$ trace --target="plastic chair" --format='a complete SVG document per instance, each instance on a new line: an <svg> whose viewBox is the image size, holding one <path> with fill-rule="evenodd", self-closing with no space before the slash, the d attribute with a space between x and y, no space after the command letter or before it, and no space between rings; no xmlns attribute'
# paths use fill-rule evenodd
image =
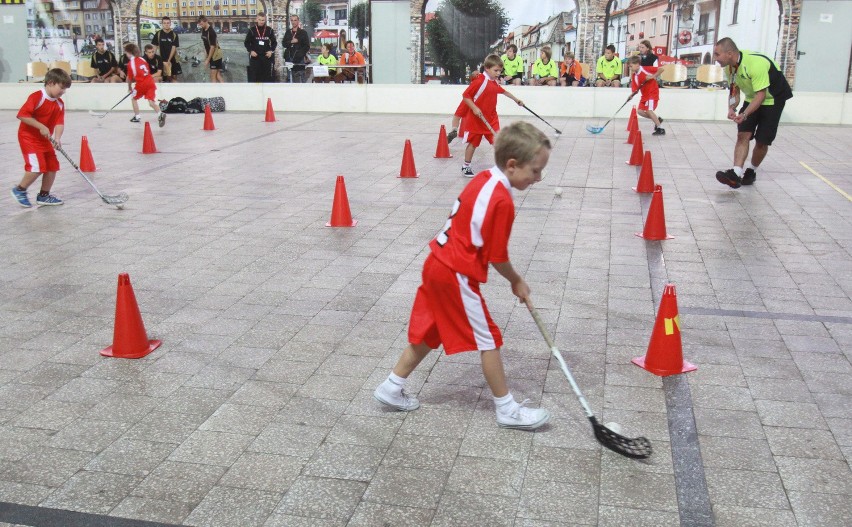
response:
<svg viewBox="0 0 852 527"><path fill-rule="evenodd" d="M660 78L663 86L670 88L677 88L681 89L689 87L687 82L688 76L688 72L686 66L679 64L669 64L663 72Z"/></svg>
<svg viewBox="0 0 852 527"><path fill-rule="evenodd" d="M49 68L47 63L39 61L27 63L26 78L27 81L42 82Z"/></svg>
<svg viewBox="0 0 852 527"><path fill-rule="evenodd" d="M91 78L96 76L99 72L94 68L92 67L90 61L78 61L76 75L78 77L78 81L84 82L88 82Z"/></svg>
<svg viewBox="0 0 852 527"><path fill-rule="evenodd" d="M706 64L698 67L696 74L696 83L699 88L704 89L715 89L722 88L726 81L724 77L724 72L722 67L716 64Z"/></svg>
<svg viewBox="0 0 852 527"><path fill-rule="evenodd" d="M66 61L54 61L49 64L49 69L53 69L56 68L61 69L70 75L72 74L72 70L70 62Z"/></svg>

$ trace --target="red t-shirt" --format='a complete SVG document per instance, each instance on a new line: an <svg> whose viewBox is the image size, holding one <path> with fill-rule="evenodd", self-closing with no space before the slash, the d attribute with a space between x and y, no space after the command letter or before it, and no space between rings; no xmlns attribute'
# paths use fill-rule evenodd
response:
<svg viewBox="0 0 852 527"><path fill-rule="evenodd" d="M154 80L150 73L150 67L145 59L138 57L134 57L129 60L127 67L127 75L128 81L135 80L137 91L143 91L140 89L154 84Z"/></svg>
<svg viewBox="0 0 852 527"><path fill-rule="evenodd" d="M481 74L471 81L470 85L464 90L463 98L467 98L472 99L477 107L482 111L483 115L491 125L495 132L499 131L499 118L496 111L497 101L497 96L505 92L502 86L494 80L489 78L487 74ZM481 119L471 115L469 120L465 125L465 130L472 134L490 134L490 132Z"/></svg>
<svg viewBox="0 0 852 527"><path fill-rule="evenodd" d="M496 166L476 175L464 189L454 204L453 210L442 230L430 243L430 248L435 257L450 269L480 283L486 283L489 263L509 262L508 245L515 214L510 181Z"/></svg>
<svg viewBox="0 0 852 527"><path fill-rule="evenodd" d="M64 103L61 98L50 98L44 88L29 95L26 101L19 111L16 117L30 117L47 127L52 135L57 125L64 125ZM29 153L52 152L53 147L49 140L41 135L37 128L21 122L18 131L18 138L22 151Z"/></svg>
<svg viewBox="0 0 852 527"><path fill-rule="evenodd" d="M641 88L641 101L654 100L659 100L659 86L657 82L653 77L660 68L649 66L640 66L639 70L635 74L631 76L631 90L635 91ZM650 80L642 86L646 79Z"/></svg>

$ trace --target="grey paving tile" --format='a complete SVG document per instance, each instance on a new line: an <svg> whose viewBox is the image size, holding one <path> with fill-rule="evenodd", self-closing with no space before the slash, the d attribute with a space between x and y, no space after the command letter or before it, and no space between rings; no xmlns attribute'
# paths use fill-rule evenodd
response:
<svg viewBox="0 0 852 527"><path fill-rule="evenodd" d="M130 495L152 501L177 502L187 504L193 507L200 502L209 491L220 479L226 471L225 467L192 463L175 462L166 460L162 463L143 480L131 490Z"/></svg>
<svg viewBox="0 0 852 527"><path fill-rule="evenodd" d="M66 450L42 446L36 450L27 454L16 461L4 462L0 467L0 479L13 482L32 484L53 487L58 487L70 477L84 467L94 455L93 453L74 450Z"/></svg>
<svg viewBox="0 0 852 527"><path fill-rule="evenodd" d="M348 525L354 527L383 527L387 525L404 525L414 527L424 527L430 525L435 510L418 508L407 506L397 506L366 502L361 502L353 514Z"/></svg>
<svg viewBox="0 0 852 527"><path fill-rule="evenodd" d="M247 489L263 490L270 492L285 492L300 473L305 463L301 458L262 453L246 452L229 468L227 473L219 480L219 485Z"/></svg>
<svg viewBox="0 0 852 527"><path fill-rule="evenodd" d="M448 472L422 469L395 467L380 467L372 478L363 498L366 501L392 505L414 507L425 509L433 509L437 506L447 480Z"/></svg>
<svg viewBox="0 0 852 527"><path fill-rule="evenodd" d="M518 506L519 499L509 497L484 494L475 494L464 492L443 493L439 506L436 511L431 525L438 527L448 527L458 525L483 526L511 526Z"/></svg>
<svg viewBox="0 0 852 527"><path fill-rule="evenodd" d="M109 513L112 516L147 521L175 524L180 524L188 516L192 509L189 504L183 503L149 499L133 496L127 496Z"/></svg>
<svg viewBox="0 0 852 527"><path fill-rule="evenodd" d="M139 478L133 476L83 470L73 475L59 488L39 505L46 507L99 514L106 514L125 498L133 487L139 482Z"/></svg>
<svg viewBox="0 0 852 527"><path fill-rule="evenodd" d="M305 466L302 474L324 478L332 478L363 481L371 481L384 455L384 449L355 445L324 443L317 448L315 453Z"/></svg>
<svg viewBox="0 0 852 527"><path fill-rule="evenodd" d="M339 521L345 522L349 519L357 507L367 487L367 483L358 481L320 478L308 476L301 476L291 487L282 499L275 512L288 515Z"/></svg>
<svg viewBox="0 0 852 527"><path fill-rule="evenodd" d="M307 426L303 423L273 422L264 429L254 440L248 448L249 451L270 453L297 457L305 459L310 458L323 442L328 434L330 429L326 427L314 426Z"/></svg>
<svg viewBox="0 0 852 527"><path fill-rule="evenodd" d="M146 476L177 448L177 444L144 441L125 439L119 439L106 448L86 465L86 470L108 472L142 477Z"/></svg>
<svg viewBox="0 0 852 527"><path fill-rule="evenodd" d="M190 514L185 520L186 524L204 526L227 525L262 526L280 501L282 494L251 489L242 489L217 486L212 489L202 501Z"/></svg>
<svg viewBox="0 0 852 527"><path fill-rule="evenodd" d="M56 489L43 485L39 485L0 480L0 495L2 495L4 500L8 502L33 506L37 505L50 495Z"/></svg>
<svg viewBox="0 0 852 527"><path fill-rule="evenodd" d="M253 440L253 436L233 433L196 430L168 456L169 461L229 466L237 459Z"/></svg>
<svg viewBox="0 0 852 527"><path fill-rule="evenodd" d="M654 511L642 509L637 509L621 507L616 507L601 505L598 512L598 525L602 527L610 527L623 526L640 527L648 525L675 527L681 525L680 518L677 513L662 511Z"/></svg>
<svg viewBox="0 0 852 527"><path fill-rule="evenodd" d="M518 517L522 518L548 521L590 525L597 524L598 493L597 488L558 482L544 482L524 486L518 510Z"/></svg>
<svg viewBox="0 0 852 527"><path fill-rule="evenodd" d="M713 504L776 509L789 509L790 506L783 488L781 479L777 473L771 472L745 471L727 469L705 468L705 476L711 501Z"/></svg>
<svg viewBox="0 0 852 527"><path fill-rule="evenodd" d="M848 495L852 494L852 474L849 469L848 463L844 460L812 459L776 456L776 462L781 476L787 489L792 490L829 494L843 494Z"/></svg>
<svg viewBox="0 0 852 527"><path fill-rule="evenodd" d="M448 491L496 495L510 497L519 497L526 463L508 460L459 456L450 473L449 479L446 487Z"/></svg>
<svg viewBox="0 0 852 527"><path fill-rule="evenodd" d="M791 510L781 510L751 507L743 507L723 505L714 506L715 520L717 526L722 527L726 526L733 527L747 525L757 527L793 527L798 525L795 516Z"/></svg>
<svg viewBox="0 0 852 527"><path fill-rule="evenodd" d="M822 418L818 411L817 405L812 403L803 403L780 401L760 400L755 402L756 408L763 424L769 426L775 426L799 428L814 428L823 429L827 427L825 422Z"/></svg>
<svg viewBox="0 0 852 527"><path fill-rule="evenodd" d="M814 493L790 490L787 495L799 526L814 527L828 525L847 525L852 517L852 505L846 495Z"/></svg>

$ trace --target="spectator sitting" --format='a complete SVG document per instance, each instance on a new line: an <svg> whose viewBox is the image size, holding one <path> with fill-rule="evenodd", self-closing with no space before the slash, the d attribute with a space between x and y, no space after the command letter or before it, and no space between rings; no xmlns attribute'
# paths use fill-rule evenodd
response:
<svg viewBox="0 0 852 527"><path fill-rule="evenodd" d="M575 61L575 54L567 50L564 55L564 61L561 67L560 82L561 86L578 86L581 84L582 76L582 67L579 63Z"/></svg>
<svg viewBox="0 0 852 527"><path fill-rule="evenodd" d="M511 44L506 48L506 53L501 56L503 64L503 71L501 78L504 84L510 84L519 86L522 85L523 73L524 69L523 64L523 58L517 56L517 45Z"/></svg>
<svg viewBox="0 0 852 527"><path fill-rule="evenodd" d="M644 66L658 67L658 58L652 51L651 44L649 40L642 40L637 47L641 61L639 65Z"/></svg>
<svg viewBox="0 0 852 527"><path fill-rule="evenodd" d="M119 78L120 76L121 81L125 81L127 76L127 67L129 60L126 55L127 54L122 54L118 61L117 66L117 71ZM122 46L129 44L126 41Z"/></svg>
<svg viewBox="0 0 852 527"><path fill-rule="evenodd" d="M118 64L113 53L105 49L105 44L103 40L99 38L95 41L96 51L92 54L91 61L91 66L98 71L97 75L90 80L94 83L116 83L121 81Z"/></svg>
<svg viewBox="0 0 852 527"><path fill-rule="evenodd" d="M540 58L535 61L532 72L532 77L530 80L530 85L537 86L542 85L553 86L557 86L557 67L555 61L551 61L552 53L550 46L544 46L540 52Z"/></svg>
<svg viewBox="0 0 852 527"><path fill-rule="evenodd" d="M365 60L362 54L354 50L356 49L353 41L346 41L346 50L339 59L338 65L365 65ZM334 78L335 82L340 83L349 80L356 80L360 84L364 83L365 71L366 68L341 68Z"/></svg>
<svg viewBox="0 0 852 527"><path fill-rule="evenodd" d="M337 58L330 52L330 46L327 44L323 44L321 48L322 52L317 58L318 65L331 66L338 64ZM336 76L337 70L333 68L328 68L328 76L324 77L317 77L315 74L313 82L318 83L339 82L334 77Z"/></svg>
<svg viewBox="0 0 852 527"><path fill-rule="evenodd" d="M623 68L622 62L615 54L615 46L610 44L606 47L605 54L598 59L596 69L597 78L596 87L620 87L621 83L620 79Z"/></svg>
<svg viewBox="0 0 852 527"><path fill-rule="evenodd" d="M161 57L155 54L156 47L151 44L147 44L144 48L144 59L149 67L149 72L155 82L161 82L163 78L163 61Z"/></svg>

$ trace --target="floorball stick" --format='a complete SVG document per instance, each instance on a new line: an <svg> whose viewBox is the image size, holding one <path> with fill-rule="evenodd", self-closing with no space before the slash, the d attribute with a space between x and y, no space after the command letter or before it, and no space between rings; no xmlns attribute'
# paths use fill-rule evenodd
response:
<svg viewBox="0 0 852 527"><path fill-rule="evenodd" d="M646 79L639 87L637 90L632 92L625 102L613 115L604 125L597 127L589 125L586 127L587 131L593 134L599 134L603 132L606 127L615 117L632 99L650 79Z"/></svg>
<svg viewBox="0 0 852 527"><path fill-rule="evenodd" d="M594 430L594 434L599 443L617 453L630 458L644 459L650 457L652 453L652 447L650 442L646 437L629 438L621 435L603 425L598 422L557 347L556 347L541 318L531 301L527 300L526 304L538 328L569 382Z"/></svg>
<svg viewBox="0 0 852 527"><path fill-rule="evenodd" d="M522 106L526 109L526 110L546 124L550 127L555 131L557 135L561 135L563 133L558 129L556 128L546 120L540 116L535 112L525 105Z"/></svg>
<svg viewBox="0 0 852 527"><path fill-rule="evenodd" d="M95 185L56 141L52 137L50 140L56 150L62 154L73 167L84 179L101 198L105 203L116 206L117 208L122 209L130 197L125 193L121 193L116 195L106 195L101 193Z"/></svg>
<svg viewBox="0 0 852 527"><path fill-rule="evenodd" d="M134 94L135 90L129 92L111 108L105 112L96 112L92 110L88 111L90 115L95 116L99 118L103 118L130 96Z"/></svg>
<svg viewBox="0 0 852 527"><path fill-rule="evenodd" d="M497 133L490 124L489 122L484 115L480 113L479 117L484 123L492 135L496 138Z"/></svg>

